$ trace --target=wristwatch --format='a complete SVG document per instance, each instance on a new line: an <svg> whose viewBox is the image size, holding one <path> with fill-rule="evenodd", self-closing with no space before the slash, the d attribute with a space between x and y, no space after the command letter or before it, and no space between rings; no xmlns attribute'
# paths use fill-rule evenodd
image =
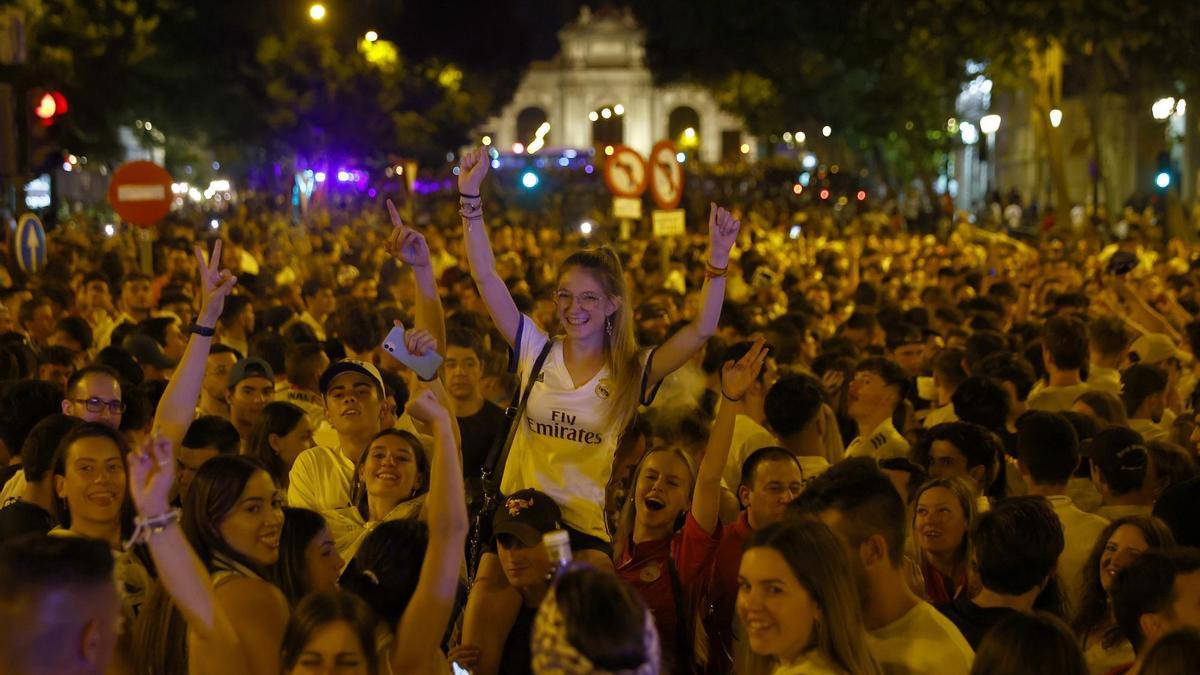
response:
<svg viewBox="0 0 1200 675"><path fill-rule="evenodd" d="M214 327L208 327L193 323L188 332L205 337L213 337L216 331Z"/></svg>

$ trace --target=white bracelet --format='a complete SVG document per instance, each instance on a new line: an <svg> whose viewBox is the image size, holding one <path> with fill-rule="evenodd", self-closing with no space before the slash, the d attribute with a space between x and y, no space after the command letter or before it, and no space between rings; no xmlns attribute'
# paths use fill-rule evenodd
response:
<svg viewBox="0 0 1200 675"><path fill-rule="evenodd" d="M180 509L171 509L157 516L145 517L139 516L134 519L135 529L128 541L124 542L124 549L128 550L133 546L140 543L147 543L152 537L165 531L167 527L179 521L181 516Z"/></svg>

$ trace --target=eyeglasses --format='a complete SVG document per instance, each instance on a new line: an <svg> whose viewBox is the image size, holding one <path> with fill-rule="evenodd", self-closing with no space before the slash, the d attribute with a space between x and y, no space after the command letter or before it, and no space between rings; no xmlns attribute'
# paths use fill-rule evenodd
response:
<svg viewBox="0 0 1200 675"><path fill-rule="evenodd" d="M85 399L74 399L74 402L84 404L87 411L93 413L101 413L106 407L111 414L119 414L125 412L127 406L123 401L117 400L106 400L96 397Z"/></svg>
<svg viewBox="0 0 1200 675"><path fill-rule="evenodd" d="M559 308L565 309L570 307L573 298L577 306L585 311L592 311L596 309L602 299L600 295L590 292L586 292L576 296L565 290L559 290L554 295L554 301Z"/></svg>

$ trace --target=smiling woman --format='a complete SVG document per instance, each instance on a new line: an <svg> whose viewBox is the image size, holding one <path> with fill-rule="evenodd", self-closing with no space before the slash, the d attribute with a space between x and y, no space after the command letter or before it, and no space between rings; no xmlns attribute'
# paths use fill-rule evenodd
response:
<svg viewBox="0 0 1200 675"><path fill-rule="evenodd" d="M243 643L254 672L280 672L278 648L288 619L288 603L278 588L265 579L266 570L278 560L283 517L282 494L263 466L249 457L225 455L207 460L197 472L183 506L182 529L187 539L212 577L216 601L223 609ZM198 649L177 611L173 608L165 592L156 589L138 621L137 642L146 648L139 650L138 672L172 673L189 672L186 665L191 663L191 672L207 672L206 660L212 657L206 650Z"/></svg>

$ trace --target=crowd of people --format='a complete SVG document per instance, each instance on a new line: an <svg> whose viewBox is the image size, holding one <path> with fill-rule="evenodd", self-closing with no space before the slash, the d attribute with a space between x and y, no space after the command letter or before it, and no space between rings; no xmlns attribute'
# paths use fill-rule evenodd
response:
<svg viewBox="0 0 1200 675"><path fill-rule="evenodd" d="M962 222L939 235L910 233L899 218L865 211L845 220L769 198L708 205L706 224L675 240L607 226L587 234L495 201L481 148L462 155L456 195L406 222L390 201L370 208L316 206L303 230L270 205L244 204L216 227L177 215L146 236L97 237L67 224L51 237L50 265L38 275L6 274L0 311L0 673L39 673L673 674L1170 674L1195 672L1200 662L1200 471L1200 265L1184 242L1158 246L1134 224L1118 241L1092 235L1025 242Z"/></svg>

